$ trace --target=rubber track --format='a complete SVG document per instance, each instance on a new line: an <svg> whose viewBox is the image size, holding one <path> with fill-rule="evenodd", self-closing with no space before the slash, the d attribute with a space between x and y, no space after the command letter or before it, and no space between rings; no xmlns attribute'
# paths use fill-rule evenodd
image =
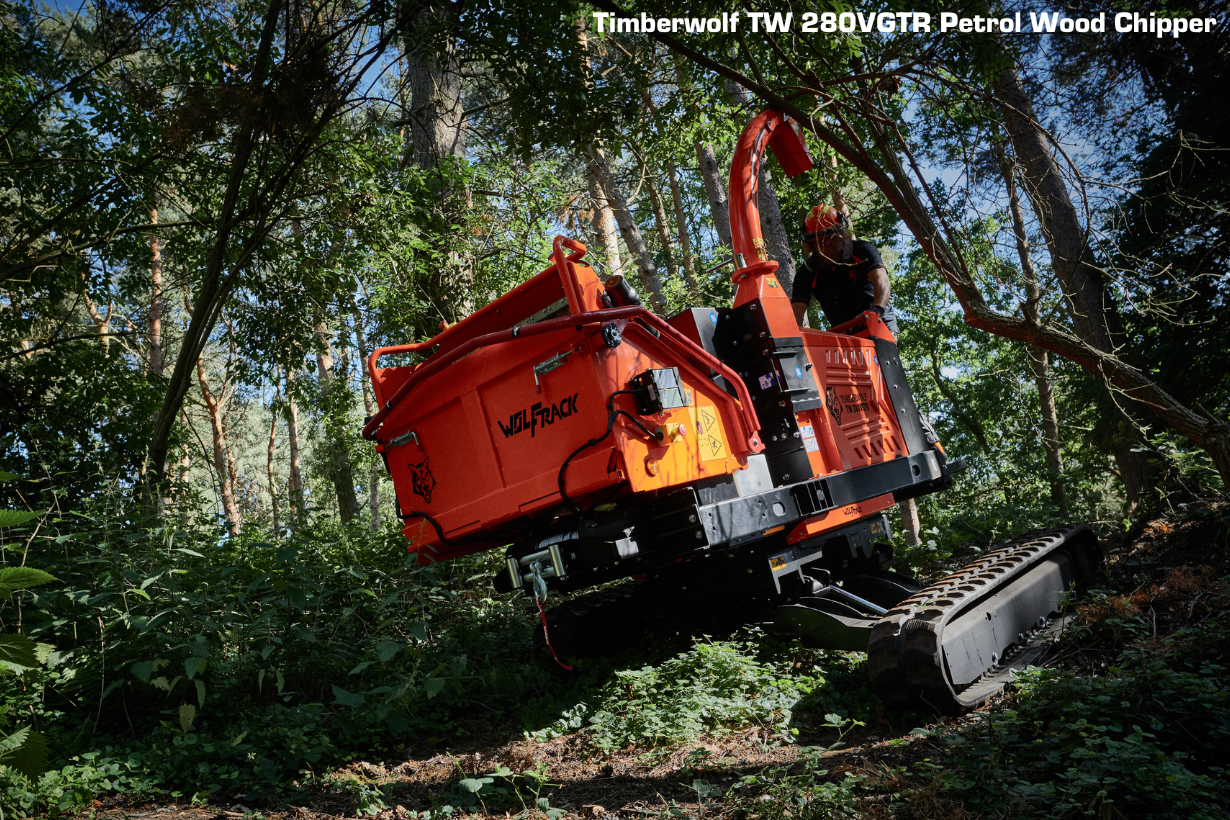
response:
<svg viewBox="0 0 1230 820"><path fill-rule="evenodd" d="M901 602L878 621L871 630L868 647L868 665L873 689L885 704L894 708L918 708L950 715L961 714L983 704L1000 691L1010 678L1011 671L1036 662L1050 646L1053 629L1041 629L1026 638L1024 645L1014 646L1001 661L960 692L951 684L943 652L945 627L991 595L1004 589L1058 551L1066 551L1077 585L1089 581L1101 566L1102 558L1095 534L1083 523L1024 534Z"/></svg>

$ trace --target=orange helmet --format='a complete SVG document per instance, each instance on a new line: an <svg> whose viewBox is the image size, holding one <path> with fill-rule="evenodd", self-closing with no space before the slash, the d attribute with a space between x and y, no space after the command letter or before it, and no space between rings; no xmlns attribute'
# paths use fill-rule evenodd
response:
<svg viewBox="0 0 1230 820"><path fill-rule="evenodd" d="M805 223L804 240L812 240L824 235L836 233L848 228L849 220L844 214L831 205L821 204L812 208L807 217Z"/></svg>

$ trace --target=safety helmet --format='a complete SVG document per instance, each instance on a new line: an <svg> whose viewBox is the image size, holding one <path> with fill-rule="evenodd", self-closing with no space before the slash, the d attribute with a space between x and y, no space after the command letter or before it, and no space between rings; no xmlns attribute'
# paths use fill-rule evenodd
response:
<svg viewBox="0 0 1230 820"><path fill-rule="evenodd" d="M813 207L806 218L803 239L808 240L816 239L822 236L837 233L849 227L849 220L843 213L831 205L822 204Z"/></svg>

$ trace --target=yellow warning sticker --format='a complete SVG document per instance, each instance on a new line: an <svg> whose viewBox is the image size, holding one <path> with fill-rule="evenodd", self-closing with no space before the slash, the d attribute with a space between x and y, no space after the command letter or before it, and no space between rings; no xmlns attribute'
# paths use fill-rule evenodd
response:
<svg viewBox="0 0 1230 820"><path fill-rule="evenodd" d="M714 405L698 405L689 409L696 432L701 462L725 459L729 456L718 412Z"/></svg>
<svg viewBox="0 0 1230 820"><path fill-rule="evenodd" d="M781 555L770 558L770 565L772 570L777 570L786 566L787 562L785 556L779 556Z"/></svg>

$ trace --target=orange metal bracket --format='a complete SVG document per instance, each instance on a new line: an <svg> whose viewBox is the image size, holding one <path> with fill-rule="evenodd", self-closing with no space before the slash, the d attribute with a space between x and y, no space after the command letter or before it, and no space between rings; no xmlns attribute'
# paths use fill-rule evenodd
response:
<svg viewBox="0 0 1230 820"><path fill-rule="evenodd" d="M841 324L829 328L827 332L842 334L864 338L878 338L896 344L896 338L880 316L873 311L868 310Z"/></svg>
<svg viewBox="0 0 1230 820"><path fill-rule="evenodd" d="M787 543L793 544L838 528L852 522L888 508L895 503L892 492L838 508L832 509L803 521L794 528L787 538Z"/></svg>

